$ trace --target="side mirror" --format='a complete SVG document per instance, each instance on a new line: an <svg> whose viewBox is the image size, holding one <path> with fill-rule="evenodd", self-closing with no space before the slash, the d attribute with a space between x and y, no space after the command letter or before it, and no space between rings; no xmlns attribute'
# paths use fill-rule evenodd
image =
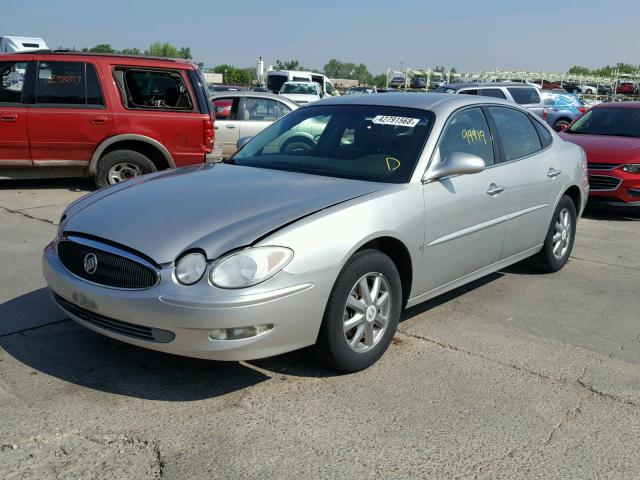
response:
<svg viewBox="0 0 640 480"><path fill-rule="evenodd" d="M245 137L241 137L236 143L236 150L240 150L245 145L254 137L251 136L247 136Z"/></svg>
<svg viewBox="0 0 640 480"><path fill-rule="evenodd" d="M425 177L424 181L434 180L456 175L473 174L481 172L486 168L486 164L482 158L474 154L459 152L454 152L449 155L435 167L432 167Z"/></svg>

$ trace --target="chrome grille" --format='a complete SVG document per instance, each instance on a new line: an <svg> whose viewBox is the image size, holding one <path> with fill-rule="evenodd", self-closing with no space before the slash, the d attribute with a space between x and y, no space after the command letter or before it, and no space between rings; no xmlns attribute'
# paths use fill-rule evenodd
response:
<svg viewBox="0 0 640 480"><path fill-rule="evenodd" d="M159 279L159 273L150 262L125 251L103 243L88 239L69 235L62 237L57 246L58 256L65 268L78 277L96 284L110 287L126 289L145 289L156 285ZM93 257L95 269L87 269L87 260L89 256Z"/></svg>
<svg viewBox="0 0 640 480"><path fill-rule="evenodd" d="M83 308L65 299L54 292L52 292L53 299L65 310L72 315L94 326L122 335L142 340L160 343L169 343L175 338L175 334L171 331L138 325L110 318Z"/></svg>
<svg viewBox="0 0 640 480"><path fill-rule="evenodd" d="M617 189L621 183L621 179L615 177L600 175L589 175L589 183L590 191L611 191Z"/></svg>
<svg viewBox="0 0 640 480"><path fill-rule="evenodd" d="M607 163L588 163L588 169L593 170L612 170L617 168L621 165L619 164Z"/></svg>

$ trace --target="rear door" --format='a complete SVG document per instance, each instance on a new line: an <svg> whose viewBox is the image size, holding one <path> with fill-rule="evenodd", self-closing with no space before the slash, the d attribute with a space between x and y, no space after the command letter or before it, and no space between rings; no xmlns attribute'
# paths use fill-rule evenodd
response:
<svg viewBox="0 0 640 480"><path fill-rule="evenodd" d="M553 141L551 134L534 117L514 108L493 106L488 106L487 110L498 134L503 161L509 187L507 193L509 220L506 227L506 233L502 257L506 258L526 251L543 243L552 214L552 210L563 186L555 172L559 173L557 155L551 146Z"/></svg>
<svg viewBox="0 0 640 480"><path fill-rule="evenodd" d="M283 103L271 98L251 97L244 97L241 109L242 111L240 126L240 138L245 137L253 137L276 120L287 113L291 112L291 109Z"/></svg>
<svg viewBox="0 0 640 480"><path fill-rule="evenodd" d="M231 155L236 151L236 144L240 137L241 98L236 96L230 96L228 97L215 97L212 101L216 117L215 122L215 145L222 147L222 154L225 158Z"/></svg>
<svg viewBox="0 0 640 480"><path fill-rule="evenodd" d="M512 97L514 102L529 110L531 112L537 115L541 118L543 118L544 106L539 93L535 87L507 87L507 91Z"/></svg>
<svg viewBox="0 0 640 480"><path fill-rule="evenodd" d="M28 138L28 107L23 101L23 89L27 66L32 66L31 62L20 62L10 61L8 62L0 62L0 167L22 167L32 165L30 154Z"/></svg>
<svg viewBox="0 0 640 480"><path fill-rule="evenodd" d="M49 166L82 166L88 164L97 145L108 137L113 127L113 116L106 107L103 93L98 77L96 65L90 62L46 60L37 61L33 97L30 103L28 133L31 146L31 154L34 165Z"/></svg>

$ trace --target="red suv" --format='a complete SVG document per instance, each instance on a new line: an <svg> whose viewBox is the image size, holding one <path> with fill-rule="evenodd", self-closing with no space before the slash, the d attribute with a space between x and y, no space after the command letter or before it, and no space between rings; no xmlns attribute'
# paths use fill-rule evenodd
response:
<svg viewBox="0 0 640 480"><path fill-rule="evenodd" d="M52 176L93 176L100 187L116 183L148 172L204 162L213 147L214 117L209 104L206 84L196 65L186 61L145 57L48 51L31 52L0 55L0 178L32 178Z"/></svg>

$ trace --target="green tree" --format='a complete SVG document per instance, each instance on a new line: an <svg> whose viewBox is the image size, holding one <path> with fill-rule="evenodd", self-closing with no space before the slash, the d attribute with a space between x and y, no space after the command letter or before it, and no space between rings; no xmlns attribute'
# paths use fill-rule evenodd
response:
<svg viewBox="0 0 640 480"><path fill-rule="evenodd" d="M192 57L190 47L181 47L178 53L179 58L188 60L193 58Z"/></svg>
<svg viewBox="0 0 640 480"><path fill-rule="evenodd" d="M282 61L278 59L277 58L275 65L275 69L278 70L304 70L304 67L301 66L299 61L298 60L294 60Z"/></svg>
<svg viewBox="0 0 640 480"><path fill-rule="evenodd" d="M372 78L371 83L372 85L377 87L381 87L381 88L386 86L387 76L386 74L380 74Z"/></svg>
<svg viewBox="0 0 640 480"><path fill-rule="evenodd" d="M121 51L122 54L129 55L142 55L142 53L140 49L135 47L133 48L126 48Z"/></svg>
<svg viewBox="0 0 640 480"><path fill-rule="evenodd" d="M575 65L568 70L569 75L570 74L582 75L586 75L590 74L590 69L587 67Z"/></svg>
<svg viewBox="0 0 640 480"><path fill-rule="evenodd" d="M343 62L336 59L331 59L324 67L324 74L331 78L352 79L358 80L360 84L369 85L372 83L373 77L364 63L357 64L349 62Z"/></svg>
<svg viewBox="0 0 640 480"><path fill-rule="evenodd" d="M163 43L159 42L155 42L150 45L148 50L145 51L145 55L162 57L177 58L179 57L179 52L177 48L167 42Z"/></svg>
<svg viewBox="0 0 640 480"><path fill-rule="evenodd" d="M238 68L227 64L223 64L217 66L213 68L213 72L223 74L223 80L226 84L249 85L252 81L252 75L249 68L244 69Z"/></svg>
<svg viewBox="0 0 640 480"><path fill-rule="evenodd" d="M96 53L116 53L116 50L111 47L111 45L107 44L99 44L89 49L89 52Z"/></svg>

